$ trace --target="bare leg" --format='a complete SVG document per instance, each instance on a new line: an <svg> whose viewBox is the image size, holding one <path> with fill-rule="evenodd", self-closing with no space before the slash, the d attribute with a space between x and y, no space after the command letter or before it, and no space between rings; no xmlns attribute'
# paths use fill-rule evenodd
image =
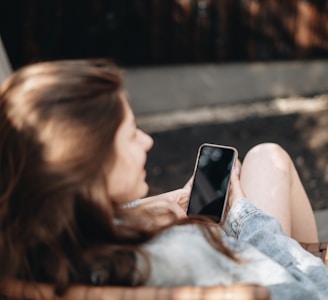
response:
<svg viewBox="0 0 328 300"><path fill-rule="evenodd" d="M259 208L265 212L277 218L280 222L286 234L301 242L318 242L318 236L315 218L309 200L292 161L290 157L278 144L267 143L261 144L251 149L247 154L242 165L240 177L241 185L248 199L254 203Z"/></svg>

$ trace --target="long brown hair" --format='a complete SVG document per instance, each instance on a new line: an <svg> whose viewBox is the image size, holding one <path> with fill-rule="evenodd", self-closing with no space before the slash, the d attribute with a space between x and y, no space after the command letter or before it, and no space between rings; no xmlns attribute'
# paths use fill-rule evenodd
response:
<svg viewBox="0 0 328 300"><path fill-rule="evenodd" d="M118 208L108 199L106 183L103 170L105 161L109 163L115 158L112 144L117 130L124 117L123 103L121 98L123 87L121 71L113 64L105 60L69 60L62 61L40 63L25 67L15 73L4 82L0 89L0 267L0 283L11 277L55 283L57 293L63 292L68 285L72 283L133 285L143 283L147 276L147 272L135 278L136 266L135 255L138 251L148 260L138 246L164 229L151 225L151 214L146 214L144 219L130 211ZM218 241L218 249L231 257L229 250L224 247L218 234L208 230L213 239ZM172 217L172 224L179 222Z"/></svg>

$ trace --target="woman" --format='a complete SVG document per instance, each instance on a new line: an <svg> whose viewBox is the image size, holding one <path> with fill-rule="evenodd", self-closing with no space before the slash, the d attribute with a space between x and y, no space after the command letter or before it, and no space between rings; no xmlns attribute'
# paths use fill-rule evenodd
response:
<svg viewBox="0 0 328 300"><path fill-rule="evenodd" d="M153 145L151 137L138 129L123 86L121 74L118 68L106 61L79 60L41 63L22 68L6 80L0 90L0 152L1 158L0 205L0 283L11 277L54 283L59 295L72 283L120 285L179 285L184 284L207 285L247 282L258 283L269 287L273 299L327 299L328 272L321 261L302 249L293 238L307 242L317 241L317 231L309 202L290 158L279 146L271 144L258 145L249 152L242 165L235 168L229 201L230 207L222 230L205 218L185 218L185 208L189 192L189 187L154 197L136 200L145 196L148 190L145 167L147 153Z"/></svg>

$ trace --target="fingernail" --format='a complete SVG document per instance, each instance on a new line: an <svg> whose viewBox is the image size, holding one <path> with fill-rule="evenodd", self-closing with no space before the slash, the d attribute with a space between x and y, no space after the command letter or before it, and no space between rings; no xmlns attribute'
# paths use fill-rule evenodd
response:
<svg viewBox="0 0 328 300"><path fill-rule="evenodd" d="M240 168L239 167L235 167L235 172L238 176L240 173Z"/></svg>

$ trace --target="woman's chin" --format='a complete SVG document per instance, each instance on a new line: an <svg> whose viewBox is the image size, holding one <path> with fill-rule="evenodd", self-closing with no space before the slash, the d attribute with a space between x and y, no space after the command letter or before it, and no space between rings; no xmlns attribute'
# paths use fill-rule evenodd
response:
<svg viewBox="0 0 328 300"><path fill-rule="evenodd" d="M140 189L140 196L137 198L142 198L147 196L149 189L149 187L147 183L145 182L144 182L142 187Z"/></svg>

